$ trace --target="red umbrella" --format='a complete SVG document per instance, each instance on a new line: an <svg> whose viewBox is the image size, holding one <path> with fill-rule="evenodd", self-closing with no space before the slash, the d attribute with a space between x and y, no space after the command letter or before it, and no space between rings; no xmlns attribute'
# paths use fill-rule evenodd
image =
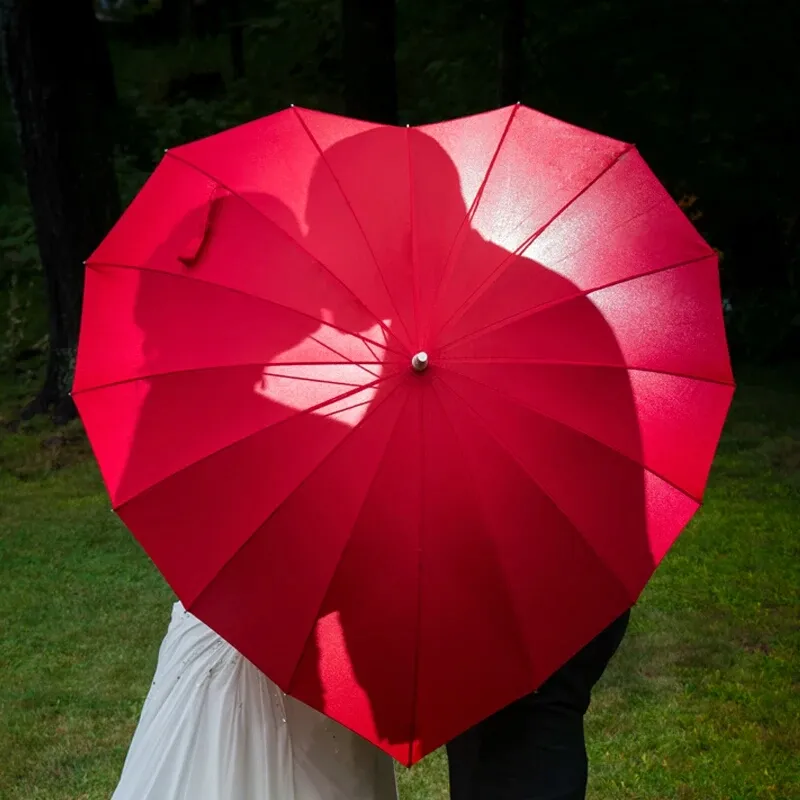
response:
<svg viewBox="0 0 800 800"><path fill-rule="evenodd" d="M509 702L531 691L638 597L653 570L698 508L733 389L724 331L716 256L669 197L634 148L518 106L412 130L383 127L295 108L170 151L126 213L88 262L84 315L74 392L115 508L187 607L248 657L282 688L371 740L404 763L411 763Z"/></svg>

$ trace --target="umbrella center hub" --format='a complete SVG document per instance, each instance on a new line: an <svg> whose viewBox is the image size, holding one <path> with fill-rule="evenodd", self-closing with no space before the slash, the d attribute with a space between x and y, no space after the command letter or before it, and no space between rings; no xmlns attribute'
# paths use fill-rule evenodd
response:
<svg viewBox="0 0 800 800"><path fill-rule="evenodd" d="M419 352L412 357L412 368L415 372L420 373L426 371L429 365L429 355L425 352Z"/></svg>

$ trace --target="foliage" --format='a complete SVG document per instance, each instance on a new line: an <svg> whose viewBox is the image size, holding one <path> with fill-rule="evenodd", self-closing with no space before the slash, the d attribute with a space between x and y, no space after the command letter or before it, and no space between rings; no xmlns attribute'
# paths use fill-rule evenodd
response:
<svg viewBox="0 0 800 800"><path fill-rule="evenodd" d="M0 290L8 288L14 277L26 276L39 271L38 254L34 225L30 213L26 213L25 205L27 199L22 191L18 191L14 204L0 205Z"/></svg>
<svg viewBox="0 0 800 800"><path fill-rule="evenodd" d="M45 318L43 304L40 298L41 271L34 227L23 191L15 189L15 203L0 206L0 372L9 370L16 362L16 358L23 350L34 346L45 328Z"/></svg>
<svg viewBox="0 0 800 800"><path fill-rule="evenodd" d="M0 344L0 367L12 362L17 354L24 339L24 328L27 309L24 301L20 299L18 288L18 278L16 273L12 272L8 289L5 313L5 330L4 337Z"/></svg>

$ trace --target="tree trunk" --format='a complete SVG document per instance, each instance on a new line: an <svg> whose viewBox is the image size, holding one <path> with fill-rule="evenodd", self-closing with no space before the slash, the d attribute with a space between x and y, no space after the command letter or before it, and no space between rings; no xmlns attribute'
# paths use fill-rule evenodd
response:
<svg viewBox="0 0 800 800"><path fill-rule="evenodd" d="M503 24L500 57L500 97L502 105L510 105L521 101L524 65L525 7L525 0L505 0L505 10Z"/></svg>
<svg viewBox="0 0 800 800"><path fill-rule="evenodd" d="M84 279L84 262L120 214L120 200L114 167L111 134L115 97L110 57L90 0L52 3L47 0L0 0L0 42L8 86L17 122L22 159L34 221L47 294L49 319L49 354L44 386L25 414L30 415L53 408L56 420L65 421L75 415L70 393L78 337Z"/></svg>
<svg viewBox="0 0 800 800"><path fill-rule="evenodd" d="M345 83L345 99L347 114L368 121L389 124L397 124L397 87L395 58L396 20L395 0L342 0L343 47Z"/></svg>

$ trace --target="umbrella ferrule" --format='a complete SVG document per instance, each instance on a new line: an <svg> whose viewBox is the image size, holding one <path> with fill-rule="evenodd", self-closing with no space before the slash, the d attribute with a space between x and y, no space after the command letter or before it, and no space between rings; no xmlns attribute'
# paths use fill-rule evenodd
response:
<svg viewBox="0 0 800 800"><path fill-rule="evenodd" d="M412 368L419 373L423 372L429 367L429 358L427 352L420 352L412 357Z"/></svg>

